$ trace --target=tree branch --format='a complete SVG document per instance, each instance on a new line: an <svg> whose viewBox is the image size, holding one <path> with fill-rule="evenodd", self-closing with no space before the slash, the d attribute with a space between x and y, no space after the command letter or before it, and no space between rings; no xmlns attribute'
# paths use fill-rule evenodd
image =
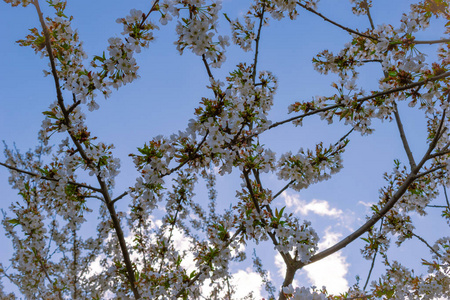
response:
<svg viewBox="0 0 450 300"><path fill-rule="evenodd" d="M172 239L173 235L173 231L175 227L178 217L179 212L181 211L183 207L182 204L183 200L187 200L182 196L179 197L177 205L175 215L172 222L171 221L170 233L167 241L167 245L169 245ZM161 257L161 261L158 273L160 274L164 265L165 255L168 251L167 247L164 246L164 250L162 250ZM161 229L161 236L165 235L164 234L164 229ZM167 214L170 216L170 213ZM145 253L144 256L145 258Z"/></svg>
<svg viewBox="0 0 450 300"><path fill-rule="evenodd" d="M102 201L103 203L104 201L104 199L98 196L93 195L89 195L91 196L87 196L83 198L94 198Z"/></svg>
<svg viewBox="0 0 450 300"><path fill-rule="evenodd" d="M81 144L73 134L71 131L71 125L69 115L65 107L64 100L62 96L60 84L52 51L50 34L44 20L44 18L40 8L38 0L32 0L38 14L40 23L44 33L46 49L48 53L57 94L57 102L63 114L65 123L68 128L68 132L71 139L82 157L90 168L95 171L96 168L89 159ZM135 285L135 276L129 253L126 244L123 232L114 205L111 201L107 185L106 184L101 176L97 174L96 176L101 188L101 192L103 196L115 229L118 240L124 260L126 266L127 274L131 289L136 300L141 298L140 294ZM158 2L157 0L154 5Z"/></svg>
<svg viewBox="0 0 450 300"><path fill-rule="evenodd" d="M309 7L299 2L297 2L297 4L306 10L307 10L315 14L320 17L325 21L330 23L346 31L349 33L357 35L362 37L367 38L373 41L379 41L379 39L375 37L361 33L353 29L344 26L326 17L320 13ZM415 44L429 44L446 43L450 42L450 39L438 39L438 40L412 41L409 40L404 42L399 42L398 44L412 43ZM376 29L375 28L374 25L367 2L368 1L364 0L366 4L367 13L372 30Z"/></svg>
<svg viewBox="0 0 450 300"><path fill-rule="evenodd" d="M445 110L442 118L435 136L422 159L416 167L411 172L397 191L379 212L374 214L369 220L358 229L336 244L321 252L311 257L309 262L307 263L298 262L298 267L300 268L304 266L320 260L342 249L365 233L383 217L400 199L407 190L409 186L413 183L416 178L416 176L422 167L428 159L428 157L435 147L441 135L445 114Z"/></svg>
<svg viewBox="0 0 450 300"><path fill-rule="evenodd" d="M202 60L204 64L207 71L208 75L210 79L214 80L214 77L209 66L208 62L207 62L205 54L202 54Z"/></svg>
<svg viewBox="0 0 450 300"><path fill-rule="evenodd" d="M428 40L422 41L412 41L413 44L427 44L431 45L432 44L445 43L449 43L450 41L450 39L440 39L436 40L430 40L426 41Z"/></svg>
<svg viewBox="0 0 450 300"><path fill-rule="evenodd" d="M382 63L382 60L378 59L370 59L366 60L362 60L359 62L366 63L373 62Z"/></svg>
<svg viewBox="0 0 450 300"><path fill-rule="evenodd" d="M284 282L292 282L294 276L297 269L295 268L294 261L289 253L286 253L277 249L284 261L286 265L287 271ZM248 170L244 170L243 172L247 187L251 196L253 203L261 219L261 222L266 226L267 224L263 218L262 219L261 210L258 201L255 196L253 190L248 174ZM274 233L267 230L267 233L275 246L279 245L279 244ZM269 205L268 208L273 215ZM289 283L285 285L283 282L283 286L289 285ZM280 296L281 297L281 293Z"/></svg>

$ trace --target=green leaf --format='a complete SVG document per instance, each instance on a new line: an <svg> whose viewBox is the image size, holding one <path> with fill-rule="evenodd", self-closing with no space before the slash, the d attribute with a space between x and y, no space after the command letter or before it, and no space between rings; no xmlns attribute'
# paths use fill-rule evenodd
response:
<svg viewBox="0 0 450 300"><path fill-rule="evenodd" d="M286 207L285 205L284 207L282 207L279 213L280 217L282 216L284 211Z"/></svg>
<svg viewBox="0 0 450 300"><path fill-rule="evenodd" d="M386 292L386 297L387 295L388 299L393 297L393 296L395 292L395 290L393 289L391 290L390 290Z"/></svg>
<svg viewBox="0 0 450 300"><path fill-rule="evenodd" d="M223 14L226 19L229 23L232 23L231 19L230 19L226 13Z"/></svg>
<svg viewBox="0 0 450 300"><path fill-rule="evenodd" d="M178 256L176 263L177 266L181 266L180 265L182 261L182 257L180 256Z"/></svg>
<svg viewBox="0 0 450 300"><path fill-rule="evenodd" d="M18 219L11 219L9 220L7 221L15 226L19 225L20 223Z"/></svg>
<svg viewBox="0 0 450 300"><path fill-rule="evenodd" d="M53 119L57 119L55 113L51 111L46 111L42 112L44 115L48 117Z"/></svg>

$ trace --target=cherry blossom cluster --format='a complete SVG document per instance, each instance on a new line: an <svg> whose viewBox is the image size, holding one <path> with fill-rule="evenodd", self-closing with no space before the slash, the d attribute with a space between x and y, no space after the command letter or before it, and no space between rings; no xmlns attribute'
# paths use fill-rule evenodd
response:
<svg viewBox="0 0 450 300"><path fill-rule="evenodd" d="M25 7L32 3L34 1L32 0L5 0L6 3L10 3L13 7L16 6L21 5Z"/></svg>
<svg viewBox="0 0 450 300"><path fill-rule="evenodd" d="M232 40L234 44L238 45L245 51L252 51L252 44L256 38L255 31L255 21L252 20L251 15L246 14L244 18L244 25L237 19L233 21L227 17L231 27L232 31Z"/></svg>
<svg viewBox="0 0 450 300"><path fill-rule="evenodd" d="M373 227L368 233L366 238L362 238L366 243L360 251L363 257L368 260L372 259L377 252L383 254L387 252L390 246L390 240L387 236L386 232L382 231L377 231Z"/></svg>
<svg viewBox="0 0 450 300"><path fill-rule="evenodd" d="M372 7L372 0L350 0L350 4L351 2L353 4L352 8L352 12L356 15L367 15L368 11L369 8Z"/></svg>
<svg viewBox="0 0 450 300"><path fill-rule="evenodd" d="M326 289L292 287L295 271L317 259L319 237L311 224L278 207L275 199L287 187L297 191L330 178L343 167L342 155L348 144L348 136L354 129L366 135L372 132L372 118L397 122L410 167L405 167L396 159L393 173L384 175L387 183L380 191L380 200L372 207L373 215L366 219L363 257L373 259L381 253L387 269L378 281L373 282L371 292L361 291L357 285L349 290L348 295L358 297L428 299L450 296L449 237L442 237L431 246L417 234L410 214L426 215L432 201L439 197L439 184L449 186L450 158L448 68L449 40L421 41L415 35L427 28L435 17L450 21L449 1L425 0L411 5L411 12L403 14L398 27L385 24L374 26L370 13L373 3L369 0L350 0L354 15L367 15L371 27L363 32L336 25L351 34L350 41L336 54L324 49L313 60L314 68L322 74L335 73L339 79L331 84L335 91L334 95L319 95L310 100L289 105L289 113L303 113L274 124L269 116L278 84L276 76L269 71L259 71L258 61L259 43L263 25L288 17L293 21L303 8L331 23L337 25L316 11L318 1L255 0L242 20L224 17L231 24L231 41L246 52L255 50L252 63L239 63L225 79L217 79L209 67L222 67L230 37L218 34L221 0L153 0L147 12L132 9L128 15L116 21L123 26L122 37L109 38L107 49L84 66L87 57L78 33L72 26L72 17L65 14L67 1L51 0L47 2L55 16L43 18L37 1L4 0L13 6L34 4L40 18L42 30L35 28L19 44L30 47L51 61L45 75L51 75L56 83L57 99L45 113L39 137L44 146L23 154L5 147L6 162L1 164L11 170L10 183L23 199L12 204L2 223L16 250L10 262L16 273L8 275L26 298L62 299L86 297L98 299L107 297L145 299L199 298L205 294L205 286L210 285L210 298L222 297L231 277L230 262L243 262L247 256L243 248L248 242L271 243L282 256L292 276L280 288L279 299L327 299ZM209 78L208 95L202 98L186 128L168 137L156 136L131 155L138 173L135 184L123 193L115 196L115 180L120 168L120 160L113 155L114 146L97 140L86 125L84 110L98 110L97 93L109 97L112 88L118 88L138 78L137 53L148 47L159 27L153 19L156 13L162 26L177 18L175 46L182 55L187 48L202 58ZM304 118L316 114L331 124L337 118L352 129L335 144L325 148L321 142L312 150L276 154L259 140L261 135L275 127L291 122L300 127ZM428 150L422 160L415 161L402 128L397 104L400 100L423 111L428 121ZM407 239L416 238L428 246L432 258L422 262L429 267L428 275L418 276L397 262L389 262L388 257L391 236L396 236L398 247ZM229 209L221 213L217 207L216 175L240 173L241 185ZM379 63L383 76L378 80L379 90L368 92L358 86L359 68L367 63ZM91 211L90 199L100 200L96 238L85 238L80 231ZM275 174L288 184L277 195L267 188L264 173ZM255 258L254 263L272 297L275 290L260 261ZM419 47L423 44L440 44L434 63ZM202 181L206 184L208 205L204 205L195 190ZM116 211L116 201L129 198L128 211ZM54 147L48 147L49 141L64 136ZM4 294L0 283L0 298L14 297ZM450 220L447 207L442 215ZM353 233L346 240L359 238Z"/></svg>
<svg viewBox="0 0 450 300"><path fill-rule="evenodd" d="M441 85L430 81L425 85L426 91L421 94L418 88L404 93L392 93L390 97L384 97L362 102L358 100L364 97L366 93L362 90L357 90L355 81L358 77L357 67L369 62L381 62L385 76L380 82L380 90L387 90L413 82L415 78L426 79L446 72L446 63L439 65L434 62L430 69L423 52L417 50L414 33L427 28L432 15L445 15L445 4L438 7L430 8L430 3L426 1L418 5L412 5L411 12L403 16L399 28L384 24L360 34L353 32L353 41L348 43L337 56L327 50L322 51L313 61L317 71L326 74L330 71L338 74L341 78L341 82L331 84L339 91L336 95L303 103L295 103L294 111L301 109L306 112L324 107L324 101L335 102L339 107L333 110L327 110L320 114L330 122L335 115L354 126L358 130L364 133L371 133L370 124L370 118L375 117L386 120L393 112L393 102L397 99L403 100L409 98L411 107L415 105L420 98L422 108L426 108L430 114L434 109L434 103L430 100L435 97L443 101ZM366 11L367 5L371 6L370 1L354 1L357 14ZM445 53L445 46L441 46L439 51Z"/></svg>
<svg viewBox="0 0 450 300"><path fill-rule="evenodd" d="M328 148L324 148L322 143L316 146L315 153L310 150L305 151L301 148L298 153L294 155L290 151L282 155L278 163L278 175L279 179L288 180L296 180L292 187L297 190L306 188L310 185L330 178L332 174L337 173L342 167L342 160L340 154L342 153L346 143L345 142L336 147L332 146Z"/></svg>
<svg viewBox="0 0 450 300"><path fill-rule="evenodd" d="M284 16L283 12L287 12L291 20L295 19L298 14L297 7L297 1L293 0L274 0L273 3L276 8L276 9L272 10L269 8L270 13L273 18L279 20L284 17ZM311 6L310 4L309 7Z"/></svg>
<svg viewBox="0 0 450 300"><path fill-rule="evenodd" d="M394 299L436 299L436 297L448 297L450 294L448 274L448 264L447 266L447 270L430 275L423 279L417 276L415 276L413 272L396 261L392 263L386 263L389 268L386 274L381 276L379 282L374 281L372 284L374 287L373 295L380 298L384 295L389 295Z"/></svg>
<svg viewBox="0 0 450 300"><path fill-rule="evenodd" d="M159 27L152 23L143 12L135 9L131 10L130 15L116 21L123 25L125 38L109 38L108 57L105 53L94 57L90 64L95 70L90 70L85 67L83 62L87 57L82 47L77 31L71 28L71 22L73 18L65 15L66 1L50 1L49 3L55 10L56 17L52 19L47 16L47 26L50 33L53 53L59 77L63 81L63 87L74 93L76 99L83 103L87 103L90 111L100 108L95 99L97 90L106 97L111 94L110 87L118 88L123 85L131 82L138 77L137 73L138 67L133 53L139 53L142 47L147 48L153 39L153 31ZM18 41L24 46L30 46L43 55L48 55L44 46L45 38L43 33L34 28L25 40ZM50 74L49 70L44 73Z"/></svg>
<svg viewBox="0 0 450 300"><path fill-rule="evenodd" d="M188 10L189 14L189 18L182 18L182 20L177 22L176 31L178 35L178 39L176 43L178 51L182 54L185 48L189 48L197 55L202 56L211 61L210 66L213 67L220 67L226 58L224 53L226 48L229 44L227 36L218 36L218 41L214 41L215 32L218 26L218 13L221 8L221 1L211 1L211 4L206 5L206 1L202 0L203 1L176 1L185 6L182 8Z"/></svg>
<svg viewBox="0 0 450 300"><path fill-rule="evenodd" d="M284 286L282 291L289 300L323 300L327 299L326 294L313 288L312 289L303 287L300 288L298 287L295 288L291 285L285 287Z"/></svg>
<svg viewBox="0 0 450 300"><path fill-rule="evenodd" d="M315 231L311 226L311 222L305 221L300 226L300 221L294 217L289 217L286 213L281 220L281 218L270 224L276 228L272 230L279 239L279 244L274 247L281 252L288 253L293 251L295 254L296 260L303 262L308 262L311 256L315 254L318 249L317 245L319 238Z"/></svg>
<svg viewBox="0 0 450 300"><path fill-rule="evenodd" d="M85 116L82 112L79 106L74 107L68 118L64 115L58 103L53 103L50 107L49 111L44 112L45 117L39 135L40 140L45 144L47 144L51 135L57 132L63 132L68 130L71 137L80 143L85 146L83 151L84 158L77 154L80 150L69 145L69 138L64 139L59 146L59 154L69 154L63 158L63 163L56 174L60 180L68 176L72 176L77 167L81 165L86 169L90 169L89 176L95 175L100 176L112 187L114 186L114 178L118 173L120 166L120 160L113 157L111 150L115 147L112 145L106 145L102 143L94 144L93 142L97 137L92 137L84 124Z"/></svg>
<svg viewBox="0 0 450 300"><path fill-rule="evenodd" d="M59 170L56 162L52 162L49 167L43 164L41 157L51 151L50 147L39 147L34 151L30 151L23 155L19 152L6 148L5 153L9 163L17 168L27 169L31 171L40 170L40 174L32 176L19 173L12 173L11 182L24 198L24 204L14 203L10 208L15 218L5 217L2 222L8 235L17 249L11 261L14 268L21 272L11 275L15 282L19 283L22 294L32 298L38 293L50 299L54 298L57 292L69 286L71 271L68 278L59 275L68 263L65 259L57 260L52 259L52 249L46 240L51 240L55 247L63 252L74 231L79 230L80 226L85 220L83 215L91 210L85 204L84 197L89 197L90 193L68 182L73 176L57 180ZM91 244L85 243L81 240L73 239L79 248L92 250ZM52 181L35 181L41 176L55 179ZM55 218L55 213L64 219L61 225ZM46 221L50 218L54 219L50 223ZM80 260L85 255L79 254ZM50 283L45 283L49 279Z"/></svg>
<svg viewBox="0 0 450 300"><path fill-rule="evenodd" d="M226 91L222 91L220 82L212 82L210 87L216 94L219 99L209 99L205 98L201 101L202 106L196 109L197 120L192 120L185 132L174 134L169 138L157 137L148 144L139 149L140 155L135 155L135 162L143 175L143 183L147 184L151 182L157 185L162 183L160 178L171 172L169 164L174 161L180 164L188 163L188 166L196 170L203 168L211 162L220 167L221 173L230 172L233 166L244 166L249 160L254 159L253 164L265 172L272 168L274 161L274 153L256 145L244 149L236 154L234 147L237 142L242 143L242 134L253 132L249 129L251 123L258 125L252 130L256 132L267 127L270 123L267 119L267 114L272 104L273 95L276 89L276 79L270 72L261 72L259 78L261 85L255 87L251 79L251 68L244 65L239 65L237 70L231 73L228 79L229 87Z"/></svg>

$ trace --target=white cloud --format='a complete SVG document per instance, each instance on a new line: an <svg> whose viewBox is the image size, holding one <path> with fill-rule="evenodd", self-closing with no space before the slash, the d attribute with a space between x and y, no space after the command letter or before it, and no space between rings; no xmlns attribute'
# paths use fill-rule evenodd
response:
<svg viewBox="0 0 450 300"><path fill-rule="evenodd" d="M375 203L371 202L369 202L359 201L358 204L362 205L368 208L372 207Z"/></svg>
<svg viewBox="0 0 450 300"><path fill-rule="evenodd" d="M173 240L175 249L176 249L181 252L186 251L186 255L182 261L181 266L187 270L196 270L194 258L195 260L195 258L191 251L188 250L192 249L192 245L193 246L189 238L182 233L178 228L174 229L172 238Z"/></svg>
<svg viewBox="0 0 450 300"><path fill-rule="evenodd" d="M233 287L234 294L232 299L241 299L253 292L254 299L261 299L264 297L261 295L262 287L262 281L260 275L252 270L250 267L244 270L240 270L233 274L230 282ZM203 295L209 295L213 289L210 285L211 280L207 279L204 283L202 289ZM220 292L219 299L225 298L226 292L225 290Z"/></svg>
<svg viewBox="0 0 450 300"><path fill-rule="evenodd" d="M308 215L309 212L323 216L329 216L335 218L337 218L343 215L343 211L335 208L331 208L328 201L322 200L314 199L309 203L304 200L300 199L298 195L294 194L290 195L283 191L282 196L284 197L287 208L293 207L295 209L295 213L299 213L303 215Z"/></svg>
<svg viewBox="0 0 450 300"><path fill-rule="evenodd" d="M286 266L284 262L282 257L278 251L277 254L275 256L275 263L274 261L276 268L277 266L278 271L278 275L283 278L285 274L286 270Z"/></svg>
<svg viewBox="0 0 450 300"><path fill-rule="evenodd" d="M330 293L337 294L345 291L349 289L348 281L344 278L348 272L349 265L346 261L346 258L341 253L337 252L319 261L305 267L304 270L311 284L320 288L324 285ZM319 243L319 251L334 245L342 235L334 232L330 232L328 227L323 238L323 242Z"/></svg>
<svg viewBox="0 0 450 300"><path fill-rule="evenodd" d="M261 291L262 287L262 281L260 275L252 270L250 267L245 270L239 270L237 273L233 274L232 283L235 287L235 298L239 299L243 298L252 292L255 299L262 299Z"/></svg>

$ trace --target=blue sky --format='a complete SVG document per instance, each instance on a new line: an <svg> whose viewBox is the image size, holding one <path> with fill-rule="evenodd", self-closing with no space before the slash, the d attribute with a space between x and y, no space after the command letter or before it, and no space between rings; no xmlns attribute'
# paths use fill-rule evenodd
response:
<svg viewBox="0 0 450 300"><path fill-rule="evenodd" d="M141 78L113 93L108 100L99 99L100 110L88 114L88 124L92 132L102 141L116 145L115 156L121 158L122 170L116 182L118 195L132 184L137 175L127 154L136 152L136 148L158 134L169 135L185 128L202 96L210 96L206 86L208 78L201 59L187 51L183 56L179 55L172 42L176 40L173 22L155 33L157 40L137 56ZM278 200L279 208L290 203L289 209L296 210L299 216L312 221L323 242L337 241L362 224L368 209L364 204L376 202L379 188L383 185L382 173L392 170L394 158L406 161L395 123L375 122L375 133L365 138L353 133L348 150L344 155L344 169L332 179L297 193L290 191ZM42 72L48 62L39 58L31 49L20 47L13 42L27 35L27 29L38 25L36 12L31 8L13 8L0 1L0 40L2 44L0 51L0 139L10 145L14 143L24 151L37 145L37 133L42 120L42 113L56 99L52 78L44 77ZM259 69L272 71L278 78L279 86L271 116L274 122L286 118L288 105L298 100L310 100L312 96L333 94L330 84L335 77L321 75L314 71L311 62L313 55L324 49L338 51L349 39L348 34L306 11L300 11L297 21L273 21L262 32ZM66 13L74 15L73 27L77 28L89 58L105 50L109 36L118 36L122 29L115 19L127 15L131 7L147 11L149 1L78 0L69 2ZM313 147L316 142L333 143L350 129L342 124L328 125L317 117L304 120L304 126L296 128L290 125L283 125L264 135L261 140L279 155L284 151ZM359 256L360 242L356 242L345 249L322 270L300 271L295 278L303 285L319 284L329 279L332 273L336 277L332 281L341 283L335 290L354 283L355 276L359 274L364 282L370 263ZM349 1L322 0L318 10L334 20L352 28L365 29L369 26L366 16L357 17L351 14ZM419 155L425 150L425 123L423 117L405 106L399 106L413 152ZM392 22L396 26L409 1L403 0L395 1L377 0L371 12L376 24ZM408 241L402 249L393 251L393 255L419 269L419 255L428 253L424 246ZM215 77L223 79L239 61L251 62L252 53L245 53L232 45L227 53L228 60L220 70L214 69ZM234 176L218 180L219 201L226 209L239 184ZM377 90L381 70L374 64L361 69L360 84L367 90ZM16 192L11 190L7 182L8 172L0 167L0 208L6 210L10 203L18 199ZM267 247L256 249L272 273L276 284L281 283L273 252ZM249 1L224 0L223 9L232 19L246 11ZM424 233L441 225L435 218L416 218L420 220L419 233ZM266 176L266 180L276 192L283 184L274 177ZM3 247L0 251L0 261L6 265L11 248ZM252 263L233 267L243 269L239 276L253 276L248 268ZM423 35L431 40L441 37L442 32L430 30ZM229 34L229 28L222 17L220 34ZM329 272L333 265L345 272ZM124 211L127 207L126 200L118 206ZM381 266L375 269L375 275L382 270ZM203 195L196 193L200 202ZM0 237L1 243L6 244L4 238Z"/></svg>

